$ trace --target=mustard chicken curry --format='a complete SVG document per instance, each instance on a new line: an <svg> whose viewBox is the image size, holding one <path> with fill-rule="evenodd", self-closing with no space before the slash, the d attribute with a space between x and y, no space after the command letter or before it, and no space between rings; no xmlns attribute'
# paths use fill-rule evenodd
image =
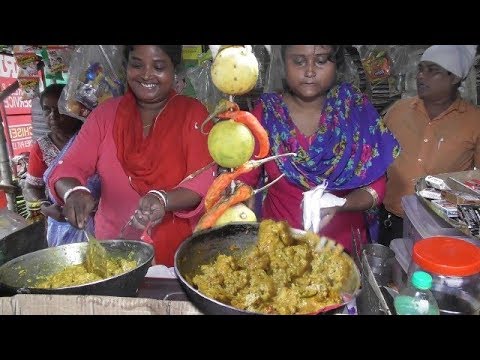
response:
<svg viewBox="0 0 480 360"><path fill-rule="evenodd" d="M68 266L61 271L42 278L32 287L37 288L51 289L54 288L61 288L86 284L104 279L96 273L88 272L84 263L76 265ZM135 259L107 257L107 278L122 274L133 269L138 265Z"/></svg>
<svg viewBox="0 0 480 360"><path fill-rule="evenodd" d="M221 254L210 264L201 266L198 272L190 279L200 292L213 299L242 310L267 314L303 314L314 313L327 306L342 303L341 290L354 271L351 259L344 253L341 245L325 246L326 239L308 231L305 235L292 234L289 225L285 222L275 222L271 220L265 220L260 223L257 245L242 254L235 256ZM330 239L327 244L335 244Z"/></svg>

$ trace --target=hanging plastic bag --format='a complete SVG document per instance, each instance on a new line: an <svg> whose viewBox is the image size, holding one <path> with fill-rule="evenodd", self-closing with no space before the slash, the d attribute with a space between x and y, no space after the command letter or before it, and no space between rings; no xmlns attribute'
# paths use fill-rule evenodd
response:
<svg viewBox="0 0 480 360"><path fill-rule="evenodd" d="M270 56L270 60L268 66L266 70L264 92L279 92L283 91L284 87L285 71L285 66L281 54L281 45L271 45Z"/></svg>
<svg viewBox="0 0 480 360"><path fill-rule="evenodd" d="M270 62L270 57L269 48L266 47L266 45L252 45L253 52L258 62L259 69L259 73L257 82L254 89L259 92L263 92L265 86L267 74Z"/></svg>
<svg viewBox="0 0 480 360"><path fill-rule="evenodd" d="M366 86L362 86L362 85L357 65L356 65L354 60L349 52L345 50L344 55L345 60L345 64L342 70L338 69L338 77L340 81L344 81L352 84L362 90Z"/></svg>
<svg viewBox="0 0 480 360"><path fill-rule="evenodd" d="M125 62L123 58L123 46L119 45L80 45L75 50L72 56L69 71L69 80L62 93L59 103L59 109L60 113L74 117L83 121L96 106L113 97L117 97L123 95L125 88Z"/></svg>
<svg viewBox="0 0 480 360"><path fill-rule="evenodd" d="M226 98L226 96L222 93L215 87L211 78L211 69L212 63L211 59L200 62L200 65L191 68L187 70L187 77L190 82L191 83L195 93L195 98L204 104L208 111L211 113L214 109L217 104L222 98Z"/></svg>

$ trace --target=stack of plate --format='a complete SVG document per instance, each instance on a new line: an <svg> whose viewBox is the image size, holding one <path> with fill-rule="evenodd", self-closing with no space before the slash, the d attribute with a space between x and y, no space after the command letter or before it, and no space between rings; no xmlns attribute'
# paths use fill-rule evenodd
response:
<svg viewBox="0 0 480 360"><path fill-rule="evenodd" d="M401 98L401 93L395 89L391 89L391 84L390 86L389 81L396 83L397 79L391 76L391 77L387 79L383 79L369 84L370 86L371 99L372 103L377 110L377 111L381 112L385 109L391 104Z"/></svg>

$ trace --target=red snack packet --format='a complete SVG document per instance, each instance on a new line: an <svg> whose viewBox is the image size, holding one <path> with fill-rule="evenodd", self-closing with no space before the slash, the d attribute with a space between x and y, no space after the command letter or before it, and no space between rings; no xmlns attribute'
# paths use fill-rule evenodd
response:
<svg viewBox="0 0 480 360"><path fill-rule="evenodd" d="M391 74L392 64L391 60L388 55L385 51L373 51L362 63L369 81L376 81L390 77Z"/></svg>
<svg viewBox="0 0 480 360"><path fill-rule="evenodd" d="M478 185L473 181L464 181L464 183L463 184L468 187L474 190L476 189Z"/></svg>

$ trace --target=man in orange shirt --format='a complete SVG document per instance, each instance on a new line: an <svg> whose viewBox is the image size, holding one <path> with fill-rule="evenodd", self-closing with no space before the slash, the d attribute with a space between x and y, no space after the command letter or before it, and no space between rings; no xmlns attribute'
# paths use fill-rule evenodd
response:
<svg viewBox="0 0 480 360"><path fill-rule="evenodd" d="M401 203L402 196L414 194L414 187L417 179L424 176L447 172L466 171L480 166L480 108L461 98L458 90L462 82L467 76L473 64L476 52L476 45L433 45L425 51L418 66L417 79L417 96L397 101L388 111L384 118L385 123L399 141L401 148L400 154L388 169L387 187L381 214L381 223L380 242L388 246L390 241L403 236L403 219L404 213Z"/></svg>

